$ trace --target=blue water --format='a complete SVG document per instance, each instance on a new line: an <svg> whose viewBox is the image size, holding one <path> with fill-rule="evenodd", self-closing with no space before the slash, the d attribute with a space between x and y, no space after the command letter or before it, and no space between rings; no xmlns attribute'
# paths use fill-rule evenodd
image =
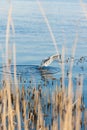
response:
<svg viewBox="0 0 87 130"><path fill-rule="evenodd" d="M56 51L49 32L47 26L38 6L37 1L38 0L14 0L16 1L12 1L12 16L15 29L15 39L12 34L12 30L10 30L10 35L11 55L13 52L12 46L15 41L16 47L16 55L17 65L24 65L22 64L29 65L40 65L42 60L54 54L56 54ZM76 51L75 55L75 59L78 59L83 56L87 56L87 19L86 19L84 11L81 5L79 0L72 0L74 1L66 0L40 0L43 8L48 19L49 23L51 27L56 40L58 49L60 54L62 53L62 49L63 45L65 47L65 51L66 57L70 57L72 54L72 49L74 45L76 34L77 31L78 33L78 37ZM5 54L6 33L6 29L7 23L8 12L10 5L8 1L0 1L0 66L3 63L6 56L3 55L4 52ZM78 72L79 70L76 66L76 71L73 72ZM57 64L57 63L53 63L52 66L58 65ZM86 4L87 4L87 1L82 1ZM86 68L87 64L84 64L86 71Z"/></svg>
<svg viewBox="0 0 87 130"><path fill-rule="evenodd" d="M42 59L46 58L54 54L56 54L56 51L49 32L47 26L43 17L41 13L38 5L36 0L14 0L16 1L12 1L12 16L15 29L15 39L12 34L12 30L10 30L10 35L11 55L13 52L12 46L15 41L16 47L16 55L17 65L38 65L38 67L41 63ZM79 0L72 0L74 1L66 0L55 0L41 0L41 3L49 22L56 40L58 49L60 54L62 53L62 49L63 45L65 47L65 51L66 57L70 57L72 54L72 50L74 45L76 34L77 31L78 33L78 37L76 51L75 55L75 59L78 59L83 56L87 56L87 19L86 19L84 11L81 5ZM5 54L6 33L6 29L7 23L8 12L10 5L8 1L0 1L0 66L3 63L6 56L3 55L4 52ZM76 75L82 71L77 67L73 70ZM85 69L84 71L84 75L86 75L86 68L87 64L84 64ZM56 64L57 67L57 63L52 63L53 68ZM87 4L87 1L82 1L86 4ZM74 65L77 66L77 65L78 64Z"/></svg>
<svg viewBox="0 0 87 130"><path fill-rule="evenodd" d="M49 32L47 26L41 13L36 0L25 0L19 1L21 0L16 0L12 2L13 8L12 12L12 16L15 28L15 39L17 54L17 64L29 64L40 65L40 64L42 60L43 59L56 53L55 47L54 46ZM79 0L72 1L66 0L68 1L64 0L62 2L59 0L41 0L42 5L53 31L55 38L56 39L59 52L61 53L63 44L66 48L66 55L70 57L71 53L74 44L76 33L77 30L78 32L78 40L76 52L76 57L86 56L87 54L87 27L87 19L86 19L82 8ZM5 50L5 38L7 21L7 17L8 13L9 5L8 1L1 1L0 8L0 48L2 47L4 52ZM11 46L14 41L14 39L10 40ZM2 60L2 56L0 52L0 56ZM11 32L11 37L13 37L12 34Z"/></svg>

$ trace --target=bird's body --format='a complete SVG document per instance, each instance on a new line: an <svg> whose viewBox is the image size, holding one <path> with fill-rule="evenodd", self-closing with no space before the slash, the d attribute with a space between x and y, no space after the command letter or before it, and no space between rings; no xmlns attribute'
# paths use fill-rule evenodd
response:
<svg viewBox="0 0 87 130"><path fill-rule="evenodd" d="M41 66L46 66L50 65L53 61L61 59L61 55L56 55L58 54L51 56L44 60L42 60Z"/></svg>

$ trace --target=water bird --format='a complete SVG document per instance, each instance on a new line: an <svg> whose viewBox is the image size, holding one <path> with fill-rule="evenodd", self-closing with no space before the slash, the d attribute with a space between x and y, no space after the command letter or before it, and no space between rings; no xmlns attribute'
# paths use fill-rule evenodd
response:
<svg viewBox="0 0 87 130"><path fill-rule="evenodd" d="M58 54L54 55L53 55L44 60L42 60L41 65L41 67L45 66L49 66L52 62L56 60L60 60L61 59L61 55L56 55Z"/></svg>

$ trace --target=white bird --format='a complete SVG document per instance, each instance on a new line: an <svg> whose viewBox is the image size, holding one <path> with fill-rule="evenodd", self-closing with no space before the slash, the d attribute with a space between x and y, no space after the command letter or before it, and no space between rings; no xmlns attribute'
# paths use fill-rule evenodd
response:
<svg viewBox="0 0 87 130"><path fill-rule="evenodd" d="M56 55L58 54L51 56L44 60L42 60L41 65L42 66L46 66L50 65L53 61L58 60L62 59L61 58L61 55Z"/></svg>

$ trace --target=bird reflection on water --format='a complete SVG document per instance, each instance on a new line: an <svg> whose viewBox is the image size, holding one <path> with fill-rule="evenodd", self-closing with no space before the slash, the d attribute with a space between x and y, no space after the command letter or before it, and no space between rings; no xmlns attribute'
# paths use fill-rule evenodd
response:
<svg viewBox="0 0 87 130"><path fill-rule="evenodd" d="M18 80L20 76L20 83L26 84L27 87L28 84L32 84L32 83L37 85L38 84L41 82L44 84L45 81L48 80L46 81L51 80L57 79L56 78L57 74L61 72L59 71L61 71L59 67L50 67L52 66L44 67L46 66L42 67L35 65L16 65L17 73ZM11 74L14 78L14 67L15 66L11 65ZM0 73L4 73L9 74L9 73L5 71L5 73L1 67L0 69ZM5 65L4 68L6 67Z"/></svg>

